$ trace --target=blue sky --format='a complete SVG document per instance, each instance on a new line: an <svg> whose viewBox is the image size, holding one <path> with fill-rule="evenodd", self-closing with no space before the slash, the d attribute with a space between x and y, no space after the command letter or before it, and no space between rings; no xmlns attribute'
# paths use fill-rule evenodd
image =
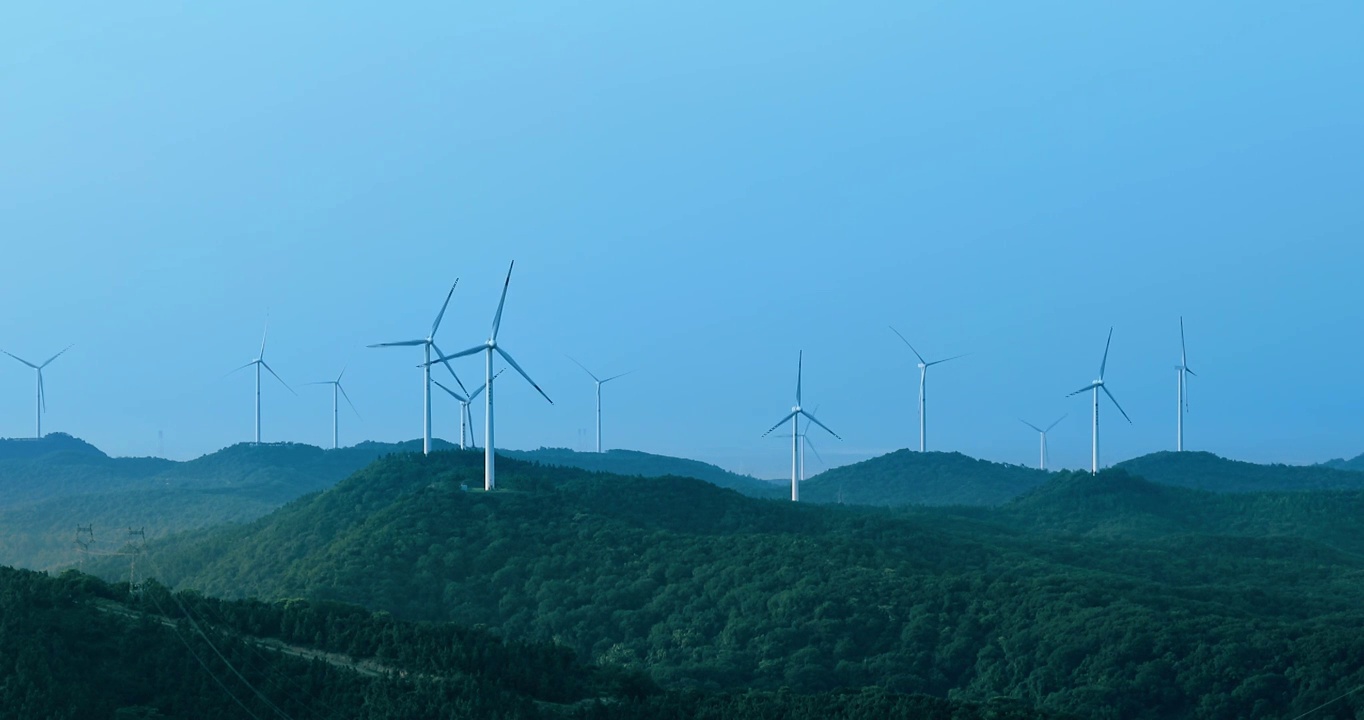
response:
<svg viewBox="0 0 1364 720"><path fill-rule="evenodd" d="M423 336L454 277L461 281L437 341L449 351L484 339L508 261L517 260L501 340L556 402L551 407L515 378L499 384L499 445L588 447L593 385L565 354L603 373L639 371L606 388L606 445L695 457L762 476L782 476L790 462L783 442L759 436L792 405L796 351L806 351L806 404L845 439L819 443L829 463L849 462L914 443L917 370L890 323L931 357L971 353L930 373L930 446L1007 462L1034 462L1036 439L1016 418L1042 423L1069 412L1052 437L1053 464L1080 467L1089 459L1088 399L1062 397L1095 377L1108 326L1116 326L1107 379L1134 424L1104 408L1106 462L1173 447L1179 315L1187 320L1192 368L1187 446L1254 461L1309 462L1364 452L1364 385L1358 379L1364 126L1363 7L1355 3L1100 3L697 3L299 4L25 4L0 9L0 347L29 358L77 345L49 368L47 429L77 434L116 454L154 454L162 430L168 455L188 458L252 436L250 374L222 375L254 357L268 312L272 334L266 358L300 393L265 386L265 439L328 443L331 399L302 382L332 378L342 366L364 421L343 416L342 441L410 439L420 434L419 350L364 350L364 344ZM32 433L32 372L0 357L0 437ZM457 436L456 405L436 405L436 435ZM467 383L482 374L476 359L458 366Z"/></svg>

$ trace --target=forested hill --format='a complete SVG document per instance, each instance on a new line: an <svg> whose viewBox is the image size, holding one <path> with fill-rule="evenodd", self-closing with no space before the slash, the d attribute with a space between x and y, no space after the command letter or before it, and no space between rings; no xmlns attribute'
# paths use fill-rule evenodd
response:
<svg viewBox="0 0 1364 720"><path fill-rule="evenodd" d="M782 485L729 471L700 461L628 450L609 450L602 453L574 451L562 448L542 448L534 451L506 450L497 453L518 459L549 465L571 467L626 476L657 477L671 476L695 478L754 497L779 498L790 494Z"/></svg>
<svg viewBox="0 0 1364 720"><path fill-rule="evenodd" d="M1323 490L1364 490L1364 474L1318 465L1313 466L1263 465L1227 459L1207 452L1159 452L1119 463L1115 467L1155 483L1223 493Z"/></svg>
<svg viewBox="0 0 1364 720"><path fill-rule="evenodd" d="M1330 460L1320 464L1321 466L1334 469L1358 472L1364 472L1364 453L1348 460L1339 458Z"/></svg>
<svg viewBox="0 0 1364 720"><path fill-rule="evenodd" d="M802 484L801 498L810 502L889 506L920 505L967 505L988 506L999 505L1047 481L1049 474L1045 471L975 459L959 453L920 452L904 449L861 462L832 469L819 474Z"/></svg>
<svg viewBox="0 0 1364 720"><path fill-rule="evenodd" d="M460 491L482 477L481 457L467 452L387 457L320 495L303 498L252 524L151 545L162 579L208 592L353 601L403 618L487 625L511 639L562 642L591 662L646 671L665 688L815 692L870 686L978 701L1004 695L1048 711L1109 718L1292 717L1364 683L1364 644L1356 630L1364 620L1357 580L1364 572L1364 557L1304 536L1288 534L1236 535L1189 525L1149 523L1139 532L1092 534L1082 528L1030 529L1009 509L857 508L756 500L694 480L629 478L506 461L499 466L499 491ZM1138 512L1165 516L1189 495L1135 480L1116 500L1103 500L1103 488L1074 473L1028 499L1057 518L1068 503L1119 513L1131 493L1154 492ZM1364 711L1364 696L1354 695L1332 707L1342 712ZM1272 522L1273 500L1257 511Z"/></svg>

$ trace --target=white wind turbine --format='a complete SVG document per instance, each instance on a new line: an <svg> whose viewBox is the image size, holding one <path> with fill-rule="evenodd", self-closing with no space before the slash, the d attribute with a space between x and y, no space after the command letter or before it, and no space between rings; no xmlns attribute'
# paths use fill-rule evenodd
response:
<svg viewBox="0 0 1364 720"><path fill-rule="evenodd" d="M1177 451L1182 452L1184 448L1184 435L1183 416L1188 410L1187 385L1187 375L1198 376L1188 367L1183 318L1180 319L1181 343L1181 364L1175 367L1178 373L1178 405L1177 412L1178 416L1177 429Z"/></svg>
<svg viewBox="0 0 1364 720"><path fill-rule="evenodd" d="M1047 470L1047 463L1049 457L1047 439L1047 433L1068 416L1068 413L1055 421L1045 429L1040 428L1024 420L1020 419L1022 423L1036 431L1040 434L1040 454L1039 469L1043 470Z"/></svg>
<svg viewBox="0 0 1364 720"><path fill-rule="evenodd" d="M298 395L263 359L268 335L268 323L262 338L260 353L257 358L231 371L229 375L249 367L255 366L255 443L260 445L261 439L261 368L263 367L293 394Z"/></svg>
<svg viewBox="0 0 1364 720"><path fill-rule="evenodd" d="M911 350L919 361L918 366L920 373L918 410L919 418L919 450L923 453L926 449L926 372L929 367L966 356L960 355L930 362L925 360L905 337L892 327L890 328Z"/></svg>
<svg viewBox="0 0 1364 720"><path fill-rule="evenodd" d="M328 385L332 386L333 392L333 450L339 447L339 435L338 431L339 419L338 394L346 399L347 402L355 414L357 418L360 418L358 411L351 400L346 393L340 381L346 369L344 368L334 381L322 381L306 383L304 385Z"/></svg>
<svg viewBox="0 0 1364 720"><path fill-rule="evenodd" d="M1089 385L1067 395L1068 397L1091 391L1093 398L1093 430L1092 453L1092 474L1096 474L1099 467L1099 391L1101 390L1105 393L1127 421L1132 422L1110 391L1106 387L1104 379L1107 358L1113 329L1110 329L1099 373L1099 378L1093 381Z"/></svg>
<svg viewBox="0 0 1364 720"><path fill-rule="evenodd" d="M432 381L459 402L461 406L460 443L461 450L467 449L474 446L473 439L473 427L470 407L472 403L486 388L486 382L466 397L441 383L437 380ZM501 374L502 370L495 374L494 379Z"/></svg>
<svg viewBox="0 0 1364 720"><path fill-rule="evenodd" d="M603 379L599 378L581 363L570 356L568 358L581 368L594 380L596 389L596 453L602 453L601 434L601 388L603 384L627 375L632 374L633 370Z"/></svg>
<svg viewBox="0 0 1364 720"><path fill-rule="evenodd" d="M763 434L764 438L790 420L792 424L792 471L791 498L793 502L799 501L800 459L800 444L799 419L802 415L809 421L827 431L836 438L842 440L839 436L808 412L801 408L802 390L803 350L798 356L798 373L796 393L796 403L789 414Z"/></svg>
<svg viewBox="0 0 1364 720"><path fill-rule="evenodd" d="M434 348L438 356L443 354L434 342L434 337L439 327L458 282L456 278L426 338L403 341L373 344L368 348L422 346L424 354L424 361L421 367L423 374L423 453L429 455L431 444L431 383L430 368L433 362L443 362L462 390L463 385L445 358L432 362L431 352Z"/></svg>
<svg viewBox="0 0 1364 720"><path fill-rule="evenodd" d="M544 392L497 342L497 338L510 279L514 265L514 260L509 266L499 304L494 317L489 339L484 343L452 355L437 358L441 362L485 351L485 406L486 410L485 423L485 491L492 491L495 487L495 470L493 404L493 381L495 377L493 370L493 355L497 353L552 405L553 401Z"/></svg>
<svg viewBox="0 0 1364 720"><path fill-rule="evenodd" d="M35 370L36 380L35 421L35 438L42 438L41 425L42 415L45 411L45 386L43 380L43 369L61 355L73 346L70 345L40 364L35 364L6 351L0 350L12 358Z"/></svg>

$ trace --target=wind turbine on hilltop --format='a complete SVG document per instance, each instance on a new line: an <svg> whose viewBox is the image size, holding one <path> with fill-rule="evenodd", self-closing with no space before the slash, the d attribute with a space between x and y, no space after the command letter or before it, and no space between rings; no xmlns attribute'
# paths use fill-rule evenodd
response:
<svg viewBox="0 0 1364 720"><path fill-rule="evenodd" d="M257 358L231 371L229 375L249 367L255 366L255 443L260 445L261 439L261 368L263 367L293 394L298 395L263 359L268 335L268 323L263 334L260 352Z"/></svg>
<svg viewBox="0 0 1364 720"><path fill-rule="evenodd" d="M429 455L431 443L431 383L430 368L432 364L431 352L434 348L438 356L443 354L434 342L434 337L439 327L458 282L458 277L453 284L427 336L422 339L373 344L368 348L422 346L424 354L424 362L421 366L423 375L423 453ZM461 389L466 389L445 358L437 361L444 364Z"/></svg>
<svg viewBox="0 0 1364 720"><path fill-rule="evenodd" d="M35 438L42 438L41 425L42 415L45 411L45 386L43 380L43 369L74 345L70 345L39 364L35 364L6 351L0 350L12 358L35 370L36 380L35 421Z"/></svg>
<svg viewBox="0 0 1364 720"><path fill-rule="evenodd" d="M1112 328L1110 329L1099 373L1099 378L1093 381L1089 385L1067 395L1068 397L1091 391L1093 398L1093 429L1092 452L1092 474L1096 474L1099 467L1099 390L1103 391L1127 421L1132 422L1105 384L1104 377L1109 348L1111 344Z"/></svg>
<svg viewBox="0 0 1364 720"><path fill-rule="evenodd" d="M581 363L570 356L568 358L581 368L594 380L596 389L596 453L602 453L601 434L601 388L603 384L627 375L632 374L633 370L603 379L599 378Z"/></svg>
<svg viewBox="0 0 1364 720"><path fill-rule="evenodd" d="M911 350L919 361L918 366L920 373L918 410L919 416L919 451L923 453L926 449L926 372L929 367L966 356L960 355L930 362L926 361L908 341L905 337L891 326L890 328Z"/></svg>
<svg viewBox="0 0 1364 720"><path fill-rule="evenodd" d="M1047 464L1049 455L1048 450L1047 437L1047 433L1069 415L1066 414L1059 418L1045 429L1040 428L1020 418L1020 422L1036 431L1040 434L1040 454L1039 469L1043 470L1047 470Z"/></svg>
<svg viewBox="0 0 1364 720"><path fill-rule="evenodd" d="M338 441L339 437L338 430L339 421L338 404L338 394L346 399L347 403L351 407L357 418L360 417L358 411L351 400L346 393L340 381L346 369L344 368L334 381L322 381L306 383L304 385L331 385L333 390L333 449L337 449L339 445Z"/></svg>
<svg viewBox="0 0 1364 720"><path fill-rule="evenodd" d="M470 407L472 403L486 388L486 382L466 397L444 385L437 380L432 380L435 384L459 402L461 406L460 439L460 449L463 450L473 446L473 432L472 419ZM494 375L494 379L502 373L501 369Z"/></svg>
<svg viewBox="0 0 1364 720"><path fill-rule="evenodd" d="M796 394L796 402L790 413L764 433L763 437L767 436L789 421L792 421L792 474L791 497L793 502L799 501L800 459L800 443L799 420L802 415L810 422L824 429L836 438L842 440L839 436L808 412L801 408L802 391L803 352L798 355L798 372Z"/></svg>
<svg viewBox="0 0 1364 720"><path fill-rule="evenodd" d="M495 487L495 471L493 405L493 358L495 351L552 405L553 401L544 392L497 342L498 334L510 279L514 265L514 260L509 266L501 296L493 321L489 339L484 343L449 356L441 356L438 361L443 362L485 351L485 405L486 409L485 428L485 491L492 491Z"/></svg>
<svg viewBox="0 0 1364 720"><path fill-rule="evenodd" d="M1181 315L1180 322L1181 346L1181 363L1176 368L1178 375L1178 402L1177 413L1178 417L1177 428L1177 451L1183 452L1184 436L1183 416L1188 410L1187 385L1187 375L1197 376L1188 366L1183 319Z"/></svg>

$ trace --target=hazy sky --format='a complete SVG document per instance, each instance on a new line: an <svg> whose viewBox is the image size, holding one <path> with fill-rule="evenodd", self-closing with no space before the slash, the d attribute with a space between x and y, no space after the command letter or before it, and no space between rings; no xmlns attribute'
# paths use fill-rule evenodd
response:
<svg viewBox="0 0 1364 720"><path fill-rule="evenodd" d="M155 454L160 430L169 456L187 458L252 437L251 373L223 374L254 357L269 312L267 360L300 394L266 383L264 439L329 443L330 393L301 383L332 378L341 368L364 421L342 416L342 443L421 435L420 349L364 349L364 344L424 336L452 280L461 279L437 342L451 352L485 339L507 262L517 260L500 340L556 401L552 407L510 374L500 380L498 438L505 447L591 446L592 384L566 353L602 374L639 371L606 387L606 445L689 456L769 477L787 472L788 445L759 435L791 407L797 351L805 349L805 403L845 439L816 438L829 463L845 463L916 443L916 368L891 323L931 358L973 353L929 372L929 446L1007 462L1035 462L1036 435L1021 425L1071 414L1051 435L1054 465L1088 464L1088 397L1063 398L1095 377L1109 325L1116 326L1107 380L1134 423L1103 407L1105 461L1173 448L1179 315L1188 323L1191 378L1187 446L1254 461L1309 462L1364 452L1364 382L1360 382L1364 150L1364 6L1356 2L981 2L677 3L10 3L0 14L0 348L36 360L77 344L48 369L46 430L72 432L115 454ZM0 436L27 436L33 429L33 372L0 356ZM457 404L436 404L436 435L457 438ZM456 365L471 388L482 379L481 359Z"/></svg>

